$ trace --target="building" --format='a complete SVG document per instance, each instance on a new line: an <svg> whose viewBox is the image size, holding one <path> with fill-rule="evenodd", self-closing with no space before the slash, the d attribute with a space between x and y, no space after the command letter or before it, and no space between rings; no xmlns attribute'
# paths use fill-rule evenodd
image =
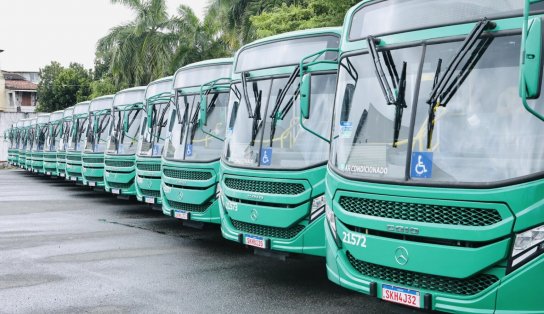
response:
<svg viewBox="0 0 544 314"><path fill-rule="evenodd" d="M34 112L37 104L37 72L12 72L0 71L0 112Z"/></svg>

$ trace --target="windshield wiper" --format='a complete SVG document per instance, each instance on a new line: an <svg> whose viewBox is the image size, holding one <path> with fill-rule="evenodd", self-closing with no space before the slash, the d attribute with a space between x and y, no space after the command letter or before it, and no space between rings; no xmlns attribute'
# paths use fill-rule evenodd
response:
<svg viewBox="0 0 544 314"><path fill-rule="evenodd" d="M196 107L195 109L194 107L194 112L190 122L191 126L190 144L193 144L193 141L196 134L196 132L198 128L198 120L199 112L200 102L197 102Z"/></svg>
<svg viewBox="0 0 544 314"><path fill-rule="evenodd" d="M465 39L440 78L439 77L441 70L442 59L439 59L435 73L433 88L427 101L429 106L427 128L427 149L431 149L432 139L435 121L435 113L438 107L445 107L466 79L485 52L493 40L493 36L488 36L484 38L480 38L484 31L494 29L497 24L484 18L479 22L475 26ZM454 75L463 60L472 49L472 52L456 76ZM477 46L478 39L480 41Z"/></svg>
<svg viewBox="0 0 544 314"><path fill-rule="evenodd" d="M280 88L276 100L275 105L271 113L270 118L272 119L270 135L270 147L274 146L273 145L273 139L275 135L276 127L278 120L283 120L292 107L296 100L300 92L300 82L297 86L291 97L283 109L280 110L282 104L289 90L296 80L298 76L300 69L300 65L297 65L294 70L291 74L283 88Z"/></svg>
<svg viewBox="0 0 544 314"><path fill-rule="evenodd" d="M390 50L385 50L381 53L384 55L384 61L386 65L394 87L391 87L382 67L380 58L375 43L381 41L369 35L367 40L371 56L373 60L375 70L382 92L387 103L387 105L395 105L395 113L393 147L397 147L397 142L399 137L402 121L403 111L407 106L405 101L406 79L406 71L407 63L403 61L402 71L399 78Z"/></svg>
<svg viewBox="0 0 544 314"><path fill-rule="evenodd" d="M184 113L182 119L177 123L181 124L180 135L180 140L179 144L181 145L183 142L184 136L183 136L185 132L186 121L188 117L188 113L189 105L188 99L186 95L184 95L184 102L185 106ZM194 103L194 99L193 97L193 101Z"/></svg>
<svg viewBox="0 0 544 314"><path fill-rule="evenodd" d="M253 90L255 102L255 110L253 114L252 137L251 141L250 146L254 146L256 137L259 132L259 131L262 126L262 122L260 113L261 109L262 94L262 90L260 90L259 91L257 82L253 82Z"/></svg>

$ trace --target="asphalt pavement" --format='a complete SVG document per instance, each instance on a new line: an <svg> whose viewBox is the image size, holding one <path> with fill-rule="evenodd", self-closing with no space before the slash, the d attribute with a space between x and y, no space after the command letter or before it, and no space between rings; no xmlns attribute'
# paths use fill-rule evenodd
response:
<svg viewBox="0 0 544 314"><path fill-rule="evenodd" d="M347 290L328 281L323 258L295 255L283 260L273 257L258 256L240 245L223 239L218 225L208 225L201 230L182 226L180 221L168 217L144 204L118 199L111 195L64 181L31 174L21 170L0 170L0 313L264 313L412 313L410 309Z"/></svg>

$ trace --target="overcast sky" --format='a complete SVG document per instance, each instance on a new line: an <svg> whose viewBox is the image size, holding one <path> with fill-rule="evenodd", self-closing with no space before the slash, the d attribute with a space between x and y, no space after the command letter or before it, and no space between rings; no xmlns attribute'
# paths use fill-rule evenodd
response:
<svg viewBox="0 0 544 314"><path fill-rule="evenodd" d="M0 0L0 49L5 51L0 54L0 68L9 71L37 71L54 60L66 66L71 62L78 62L89 68L93 68L95 50L98 39L106 35L110 28L128 21L134 17L131 11L119 4L114 5L108 0ZM196 14L202 19L208 0L167 0L170 14L173 14L180 4L186 4L192 7Z"/></svg>

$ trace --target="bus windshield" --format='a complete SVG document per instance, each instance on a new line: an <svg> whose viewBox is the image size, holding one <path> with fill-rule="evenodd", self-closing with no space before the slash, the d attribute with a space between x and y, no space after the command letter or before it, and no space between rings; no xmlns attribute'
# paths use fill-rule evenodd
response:
<svg viewBox="0 0 544 314"><path fill-rule="evenodd" d="M200 111L200 94L184 95L178 95L177 100L177 108L179 108L179 114L172 110L171 121L172 130L169 137L164 155L166 159L185 161L211 161L219 159L223 148L223 142L222 140L225 136L225 125L229 95L228 92L212 92L207 95L208 113L206 126L199 127ZM181 116L181 121L177 118Z"/></svg>
<svg viewBox="0 0 544 314"><path fill-rule="evenodd" d="M249 105L246 105L246 97L243 96L242 83L233 84L231 93L227 131L228 134L225 147L225 159L228 163L241 166L275 168L302 168L325 162L328 156L328 143L318 138L302 128L299 122L300 118L300 105L297 88L299 84L298 76L288 88L283 99L277 97L286 86L288 81L287 77L251 81L247 82L246 88L248 92ZM323 121L330 121L333 109L331 105L334 101L336 74L313 74L311 85L311 103L310 118L304 121L304 125L326 139L330 134L330 124Z"/></svg>
<svg viewBox="0 0 544 314"><path fill-rule="evenodd" d="M448 61L452 59L462 45L462 41L456 41L428 44L424 50L422 46L395 47L392 51L386 48L376 52L384 69L401 69L406 63L405 96L405 106L402 111L387 101L374 70L376 60L371 53L362 53L341 59L335 110L331 159L330 163L336 171L356 178L381 181L410 181L451 184L476 184L496 182L523 177L544 171L544 124L524 109L518 94L520 35L482 36L476 52L467 54L461 62L471 67L459 67L451 76L461 78L448 91L448 95L431 107L429 100L437 77L441 77L440 68L445 71ZM385 71L385 79L394 82L393 71ZM531 105L541 108L541 102L533 101Z"/></svg>
<svg viewBox="0 0 544 314"><path fill-rule="evenodd" d="M74 120L72 126L72 130L71 135L69 139L67 151L76 151L80 152L83 150L85 139L85 135L87 134L88 118L88 114L78 116L74 116Z"/></svg>
<svg viewBox="0 0 544 314"><path fill-rule="evenodd" d="M112 125L111 134L108 145L107 154L114 155L132 155L136 153L141 120L144 115L141 106L132 105L134 106L128 106L122 109L114 107L112 114L113 118Z"/></svg>
<svg viewBox="0 0 544 314"><path fill-rule="evenodd" d="M109 136L110 125L112 120L112 116L110 110L104 110L100 111L90 112L89 117L87 136L85 147L85 153L101 153L105 152L107 143Z"/></svg>
<svg viewBox="0 0 544 314"><path fill-rule="evenodd" d="M67 117L69 118L64 118L62 122L63 123L61 140L59 141L57 150L60 151L66 151L70 137L72 133L72 122L71 117Z"/></svg>
<svg viewBox="0 0 544 314"><path fill-rule="evenodd" d="M61 119L56 121L52 122L47 126L49 130L48 130L46 138L44 147L44 151L49 152L53 152L57 151L59 144L57 144L61 141L62 135L62 123Z"/></svg>
<svg viewBox="0 0 544 314"><path fill-rule="evenodd" d="M37 124L35 128L35 142L32 148L32 151L39 152L40 152L44 151L46 139L48 135L49 131L48 125L46 124Z"/></svg>
<svg viewBox="0 0 544 314"><path fill-rule="evenodd" d="M139 149L139 155L160 157L161 156L168 132L168 124L174 104L169 100L164 100L148 106L148 110L151 110L150 116L151 120L151 128L147 128L147 118L142 119L142 128L144 129L143 136Z"/></svg>

